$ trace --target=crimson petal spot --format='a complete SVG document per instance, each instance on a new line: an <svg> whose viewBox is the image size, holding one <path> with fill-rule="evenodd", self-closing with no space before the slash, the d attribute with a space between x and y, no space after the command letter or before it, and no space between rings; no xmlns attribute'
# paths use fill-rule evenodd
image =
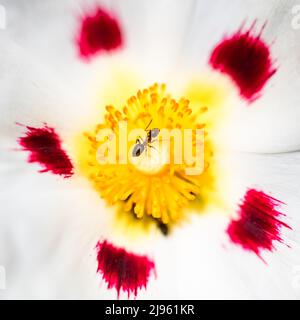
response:
<svg viewBox="0 0 300 320"><path fill-rule="evenodd" d="M80 56L86 60L99 53L104 52L110 52L115 50L121 47L123 42L121 29L118 20L109 13L102 8L98 7L94 12L84 17L81 22L81 26L80 31L77 37L77 42Z"/></svg>
<svg viewBox="0 0 300 320"><path fill-rule="evenodd" d="M155 268L154 262L145 256L137 255L126 251L125 249L116 247L105 240L101 242L100 241L96 244L98 267L97 272L102 273L102 279L108 284L108 289L115 288L119 298L120 290L127 292L129 298L131 293L136 297L139 289L146 288L151 273Z"/></svg>
<svg viewBox="0 0 300 320"><path fill-rule="evenodd" d="M215 69L229 76L235 83L238 87L242 97L251 102L259 97L261 91L267 82L276 72L276 68L274 68L269 47L261 38L263 28L256 36L253 30L255 23L246 31L240 30L231 36L225 38L215 47L210 56L209 64Z"/></svg>
<svg viewBox="0 0 300 320"><path fill-rule="evenodd" d="M21 146L23 151L29 151L28 163L38 163L44 168L38 172L48 172L68 178L73 175L73 166L70 159L64 150L63 150L61 145L62 143L60 138L53 128L46 125L44 127L38 128L27 126L26 125L27 131L23 137L18 138L18 142Z"/></svg>
<svg viewBox="0 0 300 320"><path fill-rule="evenodd" d="M284 227L292 229L278 218L284 215L276 209L284 203L272 197L261 191L258 191L254 189L249 189L246 193L242 202L239 206L238 214L238 218L230 223L228 227L227 232L232 242L243 247L245 249L253 252L261 258L261 250L273 251L274 247L273 242L276 241L283 243L280 233L281 228Z"/></svg>

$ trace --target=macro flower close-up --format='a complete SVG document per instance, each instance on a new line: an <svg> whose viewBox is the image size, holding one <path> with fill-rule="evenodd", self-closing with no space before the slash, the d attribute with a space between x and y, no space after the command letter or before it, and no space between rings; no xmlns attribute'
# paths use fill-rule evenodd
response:
<svg viewBox="0 0 300 320"><path fill-rule="evenodd" d="M0 177L1 181L0 242L0 299L123 299L127 300L194 299L300 299L300 193L299 189L300 167L300 3L295 0L235 0L231 1L177 0L7 0L0 3L0 70L1 132Z"/></svg>

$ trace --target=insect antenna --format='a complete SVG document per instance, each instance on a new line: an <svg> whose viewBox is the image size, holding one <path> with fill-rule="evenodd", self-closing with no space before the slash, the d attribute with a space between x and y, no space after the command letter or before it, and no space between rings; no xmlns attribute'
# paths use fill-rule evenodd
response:
<svg viewBox="0 0 300 320"><path fill-rule="evenodd" d="M146 131L152 122L152 118L149 123L145 129Z"/></svg>

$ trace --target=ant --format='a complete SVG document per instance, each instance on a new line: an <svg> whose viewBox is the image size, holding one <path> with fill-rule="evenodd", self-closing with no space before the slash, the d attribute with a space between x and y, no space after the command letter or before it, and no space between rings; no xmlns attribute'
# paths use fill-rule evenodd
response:
<svg viewBox="0 0 300 320"><path fill-rule="evenodd" d="M150 145L150 144L154 142L152 139L157 137L160 131L160 129L156 128L150 129L152 130L147 130L151 123L152 123L152 118L151 120L145 129L145 130L147 133L146 139L144 141L140 136L136 141L136 143L133 149L132 154L133 157L137 157L141 155L147 148L148 146L154 148L154 147Z"/></svg>

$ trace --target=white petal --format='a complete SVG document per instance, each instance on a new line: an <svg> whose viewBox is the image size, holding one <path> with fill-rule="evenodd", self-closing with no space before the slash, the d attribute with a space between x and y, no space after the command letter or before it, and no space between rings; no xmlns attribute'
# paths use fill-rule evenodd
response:
<svg viewBox="0 0 300 320"><path fill-rule="evenodd" d="M289 5L281 1L266 2L258 1L224 1L204 2L185 1L183 6L173 1L148 1L139 2L121 1L114 4L106 3L120 14L128 31L128 54L143 70L144 66L150 80L164 76L165 71L183 69L191 67L200 72L206 65L210 50L225 32L235 31L246 17L251 19L270 20L264 37L271 42L275 34L274 56L278 58L281 71L271 80L262 99L249 107L239 106L235 129L241 139L233 144L239 148L263 152L284 151L297 148L300 131L296 122L299 115L298 72L297 52L296 31L288 29L289 15ZM23 156L12 152L1 157L1 197L2 209L0 215L0 261L6 269L8 287L3 296L10 298L115 298L115 292L98 287L94 246L99 237L110 234L107 219L108 210L84 181L67 182L51 176L35 174L37 168L25 165ZM88 87L98 70L94 71L95 65L84 66L77 60L72 39L76 22L73 14L81 11L82 7L72 1L57 1L42 2L32 1L6 1L9 22L6 39L1 40L4 50L1 57L1 125L5 135L1 142L6 148L14 146L17 130L14 126L15 121L33 125L45 121L61 130L71 130L76 122L89 108ZM158 237L155 241L151 238L145 248L155 255L159 280L150 282L148 291L139 297L171 298L299 298L299 287L295 287L295 268L300 265L298 244L300 240L295 232L288 234L292 249L281 247L277 253L268 255L270 266L265 266L256 256L228 246L225 251L221 244L226 243L224 229L228 221L226 216L211 215L192 219L190 224L178 230L168 240ZM299 205L299 154L286 154L275 156L236 156L239 165L233 165L229 172L235 172L232 203L241 197L245 188L253 185L274 193L276 197L286 202L289 223L299 231L299 220L297 216ZM178 51L183 53L181 60Z"/></svg>
<svg viewBox="0 0 300 320"><path fill-rule="evenodd" d="M242 103L233 106L234 118L231 124L232 129L231 144L235 149L257 152L283 152L300 149L300 131L298 123L300 116L300 84L298 80L300 72L299 53L300 49L299 30L293 29L291 24L293 18L292 9L298 1L283 1L279 0L271 1L248 0L244 1L235 0L235 1L217 0L209 2L199 1L189 22L189 31L185 40L185 47L182 58L178 64L184 69L189 68L195 72L201 73L203 68L207 65L209 54L216 44L223 39L224 35L229 35L236 32L245 21L246 27L251 25L253 21L257 19L257 31L266 21L267 24L262 36L265 41L271 45L271 54L279 71L271 79L262 92L262 97L249 106Z"/></svg>
<svg viewBox="0 0 300 320"><path fill-rule="evenodd" d="M161 298L184 299L299 299L300 295L299 271L300 267L300 240L299 233L300 223L299 214L300 196L298 180L300 175L300 168L299 163L300 153L295 153L276 155L269 155L241 154L237 153L230 157L231 170L229 175L233 180L231 191L232 198L228 203L235 204L231 209L221 215L217 212L193 217L190 222L174 232L173 236L167 239L165 244L156 248L158 274L159 273L163 285L159 292ZM263 252L262 256L268 264L266 264L253 253L245 251L240 247L230 243L225 231L228 225L229 220L246 190L252 187L261 190L286 203L280 210L288 216L284 219L294 230L282 229L282 236L285 242L291 248L279 243L274 243L277 250L273 252ZM152 298L156 297L157 292L150 293Z"/></svg>

